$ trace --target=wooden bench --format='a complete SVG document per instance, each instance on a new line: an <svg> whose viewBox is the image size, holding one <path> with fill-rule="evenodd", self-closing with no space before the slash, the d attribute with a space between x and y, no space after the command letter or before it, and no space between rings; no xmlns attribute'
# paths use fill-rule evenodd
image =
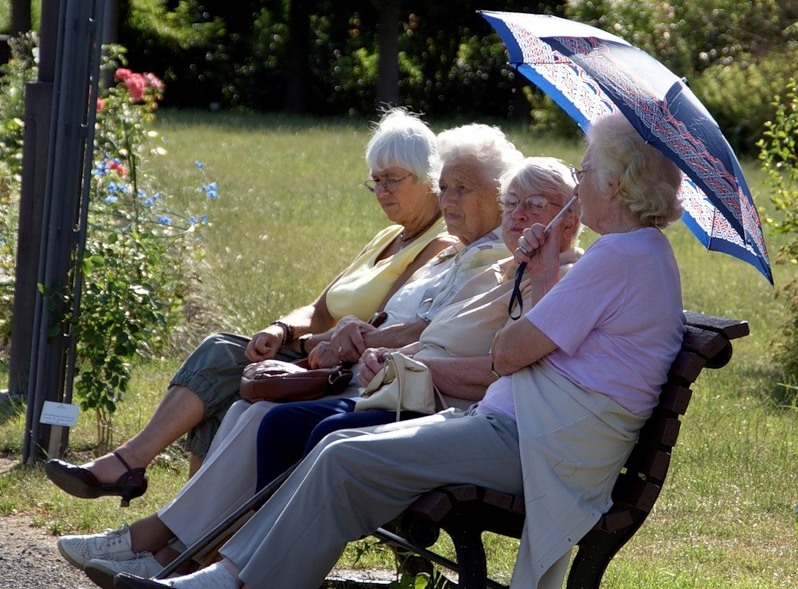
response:
<svg viewBox="0 0 798 589"><path fill-rule="evenodd" d="M672 449L677 440L681 424L679 416L685 414L692 395L690 387L704 368L721 368L730 361L732 354L731 340L749 335L747 322L686 312L687 328L681 350L671 368L657 407L642 429L638 440L613 489L613 506L579 542L567 579L567 589L598 588L608 563L641 526L652 509L661 491L670 463ZM487 531L520 539L524 520L524 498L471 485L454 484L431 491L421 497L396 521L377 531L376 536L406 551L411 551L428 560L458 572L460 589L473 589L504 586L488 578L482 533ZM437 540L442 529L451 537L456 553L456 563L428 550Z"/></svg>

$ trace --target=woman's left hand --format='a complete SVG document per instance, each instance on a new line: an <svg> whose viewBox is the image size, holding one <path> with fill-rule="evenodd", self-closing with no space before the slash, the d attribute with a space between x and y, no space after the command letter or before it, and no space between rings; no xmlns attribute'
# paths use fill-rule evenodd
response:
<svg viewBox="0 0 798 589"><path fill-rule="evenodd" d="M360 386L364 387L368 385L374 377L382 368L385 362L385 356L389 349L387 348L367 348L361 357L358 366L358 381Z"/></svg>
<svg viewBox="0 0 798 589"><path fill-rule="evenodd" d="M322 341L311 350L308 356L308 363L311 368L328 368L336 366L339 362L339 358L337 353L334 349L330 342Z"/></svg>
<svg viewBox="0 0 798 589"><path fill-rule="evenodd" d="M354 317L346 321L342 320L335 329L331 337L331 344L341 360L353 362L357 362L367 347L364 340L364 333L377 329L373 326Z"/></svg>

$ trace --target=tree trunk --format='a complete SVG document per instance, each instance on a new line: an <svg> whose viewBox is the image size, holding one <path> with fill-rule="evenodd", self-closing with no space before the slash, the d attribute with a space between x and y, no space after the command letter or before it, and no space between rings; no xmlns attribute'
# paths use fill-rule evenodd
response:
<svg viewBox="0 0 798 589"><path fill-rule="evenodd" d="M290 4L289 19L289 29L285 60L285 67L286 77L285 81L284 106L286 112L297 114L302 114L306 112L309 74L309 65L310 53L309 49L310 27L309 16L302 1L298 0L292 0Z"/></svg>
<svg viewBox="0 0 798 589"><path fill-rule="evenodd" d="M31 4L31 0L11 0L11 27L10 34L15 35L21 33L30 31L32 27Z"/></svg>
<svg viewBox="0 0 798 589"><path fill-rule="evenodd" d="M400 9L400 0L384 0L375 4L379 11L378 38L378 49L379 53L378 66L377 97L378 105L400 105L400 100L398 82L399 78L398 67L398 44Z"/></svg>

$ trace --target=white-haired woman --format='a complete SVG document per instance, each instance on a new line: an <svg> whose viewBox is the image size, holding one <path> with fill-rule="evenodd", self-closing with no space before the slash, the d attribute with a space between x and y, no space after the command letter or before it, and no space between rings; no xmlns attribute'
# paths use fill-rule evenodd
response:
<svg viewBox="0 0 798 589"><path fill-rule="evenodd" d="M236 399L243 368L249 363L277 356L293 360L310 351L315 342L300 336L327 333L344 315L355 315L365 320L383 307L388 299L421 267L452 242L446 233L438 203L438 182L441 166L436 136L419 117L401 108L386 111L376 126L366 149L366 162L371 172L371 179L365 183L393 224L377 233L352 262L311 304L298 308L249 337L225 333L212 334L191 353L171 380L167 393L142 431L113 451L81 467L58 460L48 462L46 473L53 482L68 493L84 499L119 494L125 502L143 494L148 486L144 468L168 445L186 433L191 456L190 475L198 469L227 410Z"/></svg>

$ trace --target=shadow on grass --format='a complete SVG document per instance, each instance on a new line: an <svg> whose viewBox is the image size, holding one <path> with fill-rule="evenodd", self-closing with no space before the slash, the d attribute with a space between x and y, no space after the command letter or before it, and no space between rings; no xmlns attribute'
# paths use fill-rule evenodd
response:
<svg viewBox="0 0 798 589"><path fill-rule="evenodd" d="M777 367L770 365L761 367L751 367L740 369L738 373L740 381L752 383L753 388L761 398L774 408L781 410L788 409L798 413L798 378L793 375L788 375L782 370Z"/></svg>

